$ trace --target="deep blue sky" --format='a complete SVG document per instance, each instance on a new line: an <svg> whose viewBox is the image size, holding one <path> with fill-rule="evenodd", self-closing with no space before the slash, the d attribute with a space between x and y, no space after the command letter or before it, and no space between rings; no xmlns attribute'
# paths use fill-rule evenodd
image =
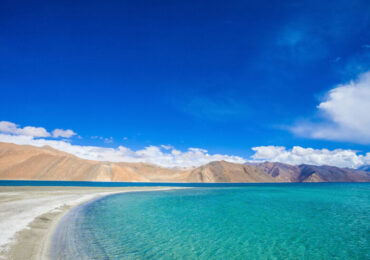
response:
<svg viewBox="0 0 370 260"><path fill-rule="evenodd" d="M313 117L317 106L327 91L339 84L344 83L370 68L369 48L370 40L370 4L369 0L359 1L190 1L0 1L0 119L23 125L41 126L47 129L62 128L72 129L84 138L74 143L115 146L123 145L136 149L149 145L171 144L180 149L198 147L207 149L212 153L224 153L249 156L251 147L265 145L299 146L319 148L347 148L369 151L369 146L345 142L316 140L295 136L285 128L300 119ZM104 144L90 136L114 137L113 144Z"/></svg>

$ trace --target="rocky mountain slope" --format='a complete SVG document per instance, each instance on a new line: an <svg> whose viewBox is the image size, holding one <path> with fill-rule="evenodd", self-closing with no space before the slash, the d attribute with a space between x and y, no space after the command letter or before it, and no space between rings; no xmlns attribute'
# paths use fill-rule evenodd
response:
<svg viewBox="0 0 370 260"><path fill-rule="evenodd" d="M277 180L284 182L370 182L370 173L358 170L345 168L340 168L333 166L325 166L327 165L320 166L308 165L304 164L296 166L274 162L266 162L264 163L254 164L256 167L261 169L266 172L272 176Z"/></svg>
<svg viewBox="0 0 370 260"><path fill-rule="evenodd" d="M24 146L6 143L0 143L0 179L45 180L61 180L84 181L113 181L130 182L167 181L171 181L172 176L176 176L176 171L152 165L139 163L135 164L131 163L117 163L94 161L81 159L73 155L58 151L50 147L42 147Z"/></svg>
<svg viewBox="0 0 370 260"><path fill-rule="evenodd" d="M346 169L330 166L321 166L305 165L295 166L286 164L271 162L247 164L239 164L222 161L213 162L194 169L186 170L166 168L144 163L132 163L122 162L118 163L95 161L82 159L70 154L56 150L50 147L36 147L24 145L18 145L7 143L0 143L0 179L7 180L61 180L84 181L108 181L131 182L207 182L211 183L230 182L341 182L370 182L370 173L363 171L351 169Z"/></svg>
<svg viewBox="0 0 370 260"><path fill-rule="evenodd" d="M208 183L233 182L275 182L279 181L272 176L262 170L258 168L253 166L233 163L222 161L216 161L197 168L193 170L189 171L185 174L185 180L188 182L210 182Z"/></svg>

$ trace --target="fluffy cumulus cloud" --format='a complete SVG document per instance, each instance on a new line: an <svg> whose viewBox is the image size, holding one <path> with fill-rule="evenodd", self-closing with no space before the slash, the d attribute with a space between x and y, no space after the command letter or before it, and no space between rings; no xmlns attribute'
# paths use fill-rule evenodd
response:
<svg viewBox="0 0 370 260"><path fill-rule="evenodd" d="M32 136L35 137L49 137L50 133L47 132L45 128L28 126L21 128L16 124L8 121L0 121L0 132L2 133L6 133L18 135Z"/></svg>
<svg viewBox="0 0 370 260"><path fill-rule="evenodd" d="M62 129L56 129L51 132L53 133L49 133L45 128L41 127L37 127L29 126L23 127L23 128L16 124L12 122L6 121L0 121L0 133L7 134L22 136L26 136L39 138L44 137L52 137L57 138L61 137L65 138L69 138L75 135L76 135L76 133L70 129L66 130Z"/></svg>
<svg viewBox="0 0 370 260"><path fill-rule="evenodd" d="M300 122L291 128L292 132L298 135L317 139L321 139L353 142L365 144L370 144L370 117L369 113L370 109L370 71L359 76L359 78L355 81L349 82L348 84L340 85L329 91L325 100L318 105L318 109L324 117L324 121L320 123L304 122Z"/></svg>
<svg viewBox="0 0 370 260"><path fill-rule="evenodd" d="M217 154L209 154L207 150L196 148L189 148L188 150L184 151L177 150L171 146L149 146L143 149L135 151L123 146L120 146L116 148L110 148L94 146L86 146L74 145L67 141L63 140L54 140L42 138L35 138L32 136L22 135L0 134L0 142L8 142L23 145L31 145L40 147L47 145L59 150L72 154L81 158L93 160L119 162L143 162L150 163L166 167L182 167L199 166L209 162L223 160L238 163L243 163L246 161L242 157Z"/></svg>
<svg viewBox="0 0 370 260"><path fill-rule="evenodd" d="M370 164L370 153L362 154L358 154L358 152L352 150L334 149L336 150L306 148L295 146L291 149L287 149L281 146L262 146L251 148L256 153L251 157L257 161L269 161L285 163L296 165L302 164L321 165L328 165L340 167L358 168L360 165Z"/></svg>
<svg viewBox="0 0 370 260"><path fill-rule="evenodd" d="M334 150L320 149L304 148L296 146L291 149L287 149L281 146L262 146L251 148L255 153L251 156L250 160L237 156L218 154L210 154L207 150L198 148L190 148L182 152L171 145L149 146L136 151L123 146L119 146L115 148L92 146L73 145L70 139L65 139L77 134L71 130L56 129L50 133L41 127L33 127L29 126L22 128L13 123L5 121L0 121L0 142L4 142L41 147L47 145L52 147L58 150L63 151L84 159L103 161L122 162L144 162L158 165L166 167L191 167L203 165L213 161L220 161L222 160L237 163L269 161L279 162L297 165L302 164L325 165L331 165L341 167L357 168L362 165L370 164L370 153L362 154L352 150L346 150L338 149ZM107 138L108 142L102 137L91 137L111 144L112 138ZM61 137L64 139L55 139Z"/></svg>
<svg viewBox="0 0 370 260"><path fill-rule="evenodd" d="M78 135L75 132L69 129L65 130L61 129L54 129L52 133L53 137L58 138L58 137L69 138L75 135Z"/></svg>

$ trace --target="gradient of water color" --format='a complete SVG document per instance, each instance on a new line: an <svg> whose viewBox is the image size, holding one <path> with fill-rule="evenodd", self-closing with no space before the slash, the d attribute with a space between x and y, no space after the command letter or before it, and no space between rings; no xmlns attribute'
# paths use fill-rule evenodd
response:
<svg viewBox="0 0 370 260"><path fill-rule="evenodd" d="M292 184L288 185L272 184L246 187L220 188L202 188L153 192L139 192L114 195L99 199L74 209L62 219L53 240L53 259L370 259L370 183L350 184L331 184Z"/></svg>

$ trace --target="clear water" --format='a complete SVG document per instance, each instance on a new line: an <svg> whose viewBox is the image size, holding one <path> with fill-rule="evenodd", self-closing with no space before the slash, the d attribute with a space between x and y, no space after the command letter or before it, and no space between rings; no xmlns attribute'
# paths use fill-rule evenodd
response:
<svg viewBox="0 0 370 260"><path fill-rule="evenodd" d="M281 185L277 184L234 188L202 188L154 192L142 192L113 195L97 200L75 209L65 216L58 228L53 241L53 258L58 259L370 259L370 184L301 184Z"/></svg>
<svg viewBox="0 0 370 260"><path fill-rule="evenodd" d="M232 187L255 186L266 185L266 183L191 183L155 182L106 182L84 181L62 181L28 180L0 180L0 187L3 186L61 186L84 187L159 187L157 186L166 187ZM279 185L284 185L283 183Z"/></svg>
<svg viewBox="0 0 370 260"><path fill-rule="evenodd" d="M253 186L268 185L268 183L243 183L227 182L211 183L189 182L119 182L97 181L41 181L19 180L0 180L0 187L3 186L45 186L68 187L159 187L157 186L164 187L246 187ZM290 185L289 183L281 184L279 185Z"/></svg>

